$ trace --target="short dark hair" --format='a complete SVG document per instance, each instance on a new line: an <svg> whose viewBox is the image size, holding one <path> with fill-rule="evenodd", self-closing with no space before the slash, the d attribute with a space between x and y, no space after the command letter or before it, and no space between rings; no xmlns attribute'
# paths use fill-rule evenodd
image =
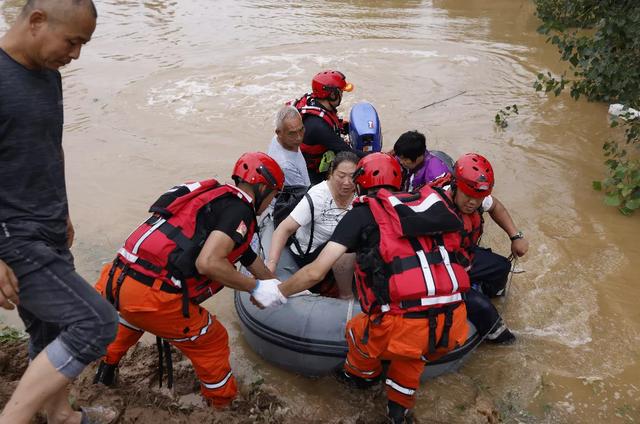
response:
<svg viewBox="0 0 640 424"><path fill-rule="evenodd" d="M91 12L92 16L96 19L98 18L98 13L93 0L66 0L70 2L72 7L86 7ZM43 0L28 0L24 6L21 13L25 16L34 9L38 8ZM46 1L52 1L48 0Z"/></svg>
<svg viewBox="0 0 640 424"><path fill-rule="evenodd" d="M426 139L424 135L416 130L412 131L407 131L400 136L394 145L394 152L397 156L406 158L414 161L421 155L425 154L426 148Z"/></svg>
<svg viewBox="0 0 640 424"><path fill-rule="evenodd" d="M329 174L333 174L333 173L341 163L346 162L351 162L357 165L359 161L359 157L354 153L350 151L339 151L336 155L332 162L329 170Z"/></svg>

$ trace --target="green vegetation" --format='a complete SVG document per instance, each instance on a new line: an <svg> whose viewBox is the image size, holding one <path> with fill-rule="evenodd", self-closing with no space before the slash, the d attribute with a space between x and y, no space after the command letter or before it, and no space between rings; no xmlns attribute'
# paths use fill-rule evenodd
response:
<svg viewBox="0 0 640 424"><path fill-rule="evenodd" d="M26 340L27 337L25 333L14 328L8 327L0 329L0 342L15 341Z"/></svg>
<svg viewBox="0 0 640 424"><path fill-rule="evenodd" d="M537 31L548 36L547 41L558 47L561 59L569 63L569 71L557 78L549 73L539 73L534 84L535 90L558 95L568 86L572 98L578 100L582 95L590 100L621 104L640 110L640 3L636 0L535 0L537 13L543 24ZM613 120L612 127L622 124L625 129L625 139L604 142L603 149L609 174L605 180L593 182L593 187L604 192L606 204L617 207L621 212L628 215L640 208L640 119L626 119Z"/></svg>
<svg viewBox="0 0 640 424"><path fill-rule="evenodd" d="M615 415L620 418L623 418L625 422L629 422L631 423L635 422L634 417L633 419L634 414L635 416L636 408L628 404L623 405L615 408Z"/></svg>

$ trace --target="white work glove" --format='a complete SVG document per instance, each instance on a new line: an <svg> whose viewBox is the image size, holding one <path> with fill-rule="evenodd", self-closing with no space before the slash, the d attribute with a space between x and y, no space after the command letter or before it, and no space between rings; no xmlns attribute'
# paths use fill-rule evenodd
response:
<svg viewBox="0 0 640 424"><path fill-rule="evenodd" d="M276 279L270 279L266 280L256 280L256 287L251 292L252 297L257 307L266 308L274 306L279 306L286 303L287 299L281 292L278 287L281 282Z"/></svg>

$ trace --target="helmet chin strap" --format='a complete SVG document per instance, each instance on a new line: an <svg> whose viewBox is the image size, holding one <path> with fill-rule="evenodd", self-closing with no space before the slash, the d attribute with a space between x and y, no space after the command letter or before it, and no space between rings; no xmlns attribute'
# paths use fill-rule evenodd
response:
<svg viewBox="0 0 640 424"><path fill-rule="evenodd" d="M253 191L254 195L254 209L256 213L257 213L264 200L270 195L273 190L269 189L265 189L264 192L261 192L260 188L264 184L252 184L251 187Z"/></svg>
<svg viewBox="0 0 640 424"><path fill-rule="evenodd" d="M332 92L332 93L327 99L332 112L337 112L337 107L341 104L342 96L339 89L333 87ZM333 106L332 102L334 102L339 99L341 99L340 100L337 105Z"/></svg>

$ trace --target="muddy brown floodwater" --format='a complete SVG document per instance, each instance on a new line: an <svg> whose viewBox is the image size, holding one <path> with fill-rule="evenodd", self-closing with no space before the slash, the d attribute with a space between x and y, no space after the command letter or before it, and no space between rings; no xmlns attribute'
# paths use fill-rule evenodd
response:
<svg viewBox="0 0 640 424"><path fill-rule="evenodd" d="M640 422L640 318L638 277L640 221L603 205L601 197L591 189L591 181L604 177L601 146L610 136L605 105L539 95L531 87L539 70L563 71L556 52L535 31L538 23L530 0L309 0L302 2L287 0L180 0L105 0L98 2L100 18L94 38L83 50L81 59L62 70L65 93L65 145L70 206L78 237L73 250L81 274L92 281L158 194L179 181L211 177L226 179L236 158L244 151L266 149L273 131L272 116L280 103L308 91L311 75L324 68L340 68L357 87L344 98L343 111L359 100L374 103L381 117L386 148L405 130L418 129L428 134L428 145L455 156L468 151L479 151L492 161L497 176L496 193L530 240L531 250L518 266L527 272L515 276L508 298L497 305L520 339L510 347L482 346L459 372L430 381L419 390L416 415L423 422L488 422L498 413L503 421L531 423ZM253 402L251 387L262 386L273 405L259 410L286 408L287 420L374 422L382 412L382 394L350 393L330 378L311 380L274 368L255 355L242 339L230 292L226 290L209 304L230 332L233 368L243 387L246 402ZM156 414L162 419L168 400L154 400L146 371L127 380L127 390L139 389L139 409L157 402ZM492 119L500 108L517 103L521 114L509 118L509 126L503 131L495 130ZM0 0L0 30L4 31L19 11L20 0ZM490 222L484 242L503 254L508 252L508 239ZM184 386L177 395L183 408L194 402L191 420L208 422L196 396L183 398ZM85 378L80 385L85 400L110 395L92 392ZM129 373L153 365L129 358ZM418 108L466 90L466 94L425 109ZM20 325L16 315L3 313L2 318L9 325ZM249 409L236 412L256 421Z"/></svg>

